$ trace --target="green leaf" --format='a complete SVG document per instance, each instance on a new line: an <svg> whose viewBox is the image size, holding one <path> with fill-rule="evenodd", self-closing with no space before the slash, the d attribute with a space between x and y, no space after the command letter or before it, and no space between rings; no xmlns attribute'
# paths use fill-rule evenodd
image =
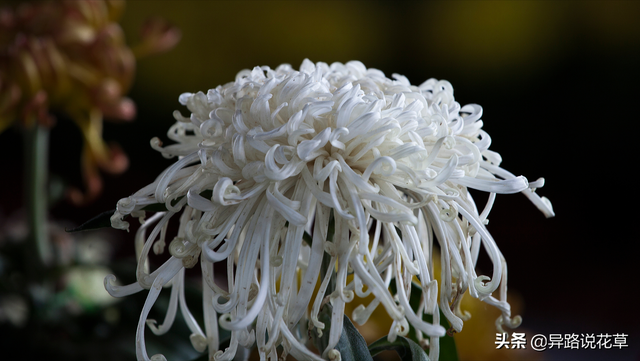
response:
<svg viewBox="0 0 640 361"><path fill-rule="evenodd" d="M389 342L386 337L381 338L370 345L369 349L371 356L375 356L383 351L389 350L393 350L397 352L402 361L429 361L429 358L426 353L417 343L410 339L399 335L394 342Z"/></svg>
<svg viewBox="0 0 640 361"><path fill-rule="evenodd" d="M457 361L459 360L456 346L454 338L448 334L440 338L440 349L439 356L440 360L445 361ZM441 325L447 322L444 315L441 310L440 313ZM447 327L444 324L443 327Z"/></svg>
<svg viewBox="0 0 640 361"><path fill-rule="evenodd" d="M457 350L454 338L450 334L447 334L439 339L440 343L439 359L445 361L459 361L458 357ZM411 293L409 302L412 309L417 310L419 306L422 292L421 288L417 284L412 282L411 287ZM446 329L451 327L442 311L440 309L440 325ZM417 343L418 342L415 330L413 326L410 326L409 334L407 335L409 339ZM432 315L427 314L422 316L424 321L432 323L433 319ZM394 294L396 291L395 280L393 280L390 285L390 289Z"/></svg>
<svg viewBox="0 0 640 361"><path fill-rule="evenodd" d="M318 315L318 320L323 323L324 323L325 327L320 336L318 333L318 329L315 327L311 328L309 332L313 343L320 353L324 351L328 344L329 332L331 325L331 320L332 308L330 304L324 304L320 309Z"/></svg>
<svg viewBox="0 0 640 361"><path fill-rule="evenodd" d="M347 316L343 314L343 327L341 336L335 348L340 352L342 361L373 361L365 340L355 327ZM325 323L325 328L320 337L315 327L310 330L311 339L321 354L325 350L328 344L329 336L331 325L332 306L328 303L322 306L318 315L319 321Z"/></svg>
<svg viewBox="0 0 640 361"><path fill-rule="evenodd" d="M91 230L108 227L111 227L111 221L110 219L116 211L114 208L114 210L106 211L99 214L88 221L77 227L70 229L65 229L68 233L83 231Z"/></svg>
<svg viewBox="0 0 640 361"><path fill-rule="evenodd" d="M66 232L72 233L82 231L93 230L103 228L111 227L111 223L110 219L116 211L114 210L113 210L103 212L77 227L70 229L66 229ZM166 205L163 203L157 203L153 204L150 204L140 209L143 211L150 212L162 212L167 211ZM199 194L205 198L211 198L212 194L212 190L205 190ZM176 198L171 202L174 207L184 196Z"/></svg>
<svg viewBox="0 0 640 361"><path fill-rule="evenodd" d="M340 352L342 361L374 361L370 353L365 340L347 316L343 314L343 330L336 348Z"/></svg>

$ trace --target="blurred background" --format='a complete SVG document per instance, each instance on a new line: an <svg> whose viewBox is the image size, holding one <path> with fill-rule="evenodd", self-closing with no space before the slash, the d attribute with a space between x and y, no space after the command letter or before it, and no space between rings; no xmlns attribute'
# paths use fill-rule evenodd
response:
<svg viewBox="0 0 640 361"><path fill-rule="evenodd" d="M533 180L543 176L547 183L538 193L551 199L557 217L548 220L521 194L497 196L488 227L508 262L511 299L524 320L521 327L529 338L535 334L627 333L627 348L599 350L549 350L542 353L495 349L493 319L471 318L459 336L466 346L459 359L612 360L640 360L640 332L637 289L638 271L637 198L634 152L638 132L636 108L639 103L640 26L640 3L631 1L467 1L443 2L323 1L128 1L120 22L128 43L136 43L139 26L148 16L161 16L179 27L183 38L172 51L137 61L135 80L128 95L138 106L134 122L104 123L103 138L108 142L117 142L129 158L130 168L118 176L103 174L104 192L92 203L80 208L61 198L51 209L48 218L67 226L79 225L97 213L115 208L115 202L148 184L171 162L152 150L148 142L155 135L166 141L166 131L173 122L172 112L176 109L186 112L177 100L180 93L206 90L234 80L237 71L261 65L288 63L297 68L305 58L329 63L361 60L367 67L381 69L388 77L398 72L417 85L432 77L451 81L459 104L476 103L484 108L484 128L493 138L491 149L502 154L504 168ZM116 334L111 318L137 320L145 294L130 298L131 308L100 305L100 312L83 311L91 330L79 326L60 337L59 344L78 345L94 360L133 351L135 328ZM0 134L0 155L3 164L0 185L0 246L6 254L8 235L22 208L23 177L22 142L19 128L13 127ZM62 184L83 188L80 168L81 132L70 122L61 117L51 132L49 177ZM92 237L107 240L105 249L88 247L100 254L109 254L109 267L127 280L124 270L134 265L132 234L112 230L80 234L80 243L89 245ZM38 346L42 341L32 321L12 323L5 314L0 323L2 349L20 351L22 346ZM2 273L3 284L18 282L7 271ZM77 342L78 329L85 339Z"/></svg>

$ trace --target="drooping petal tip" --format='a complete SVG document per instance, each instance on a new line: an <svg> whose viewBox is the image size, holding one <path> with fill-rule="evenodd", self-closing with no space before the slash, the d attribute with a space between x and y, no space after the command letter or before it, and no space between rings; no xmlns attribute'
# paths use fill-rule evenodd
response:
<svg viewBox="0 0 640 361"><path fill-rule="evenodd" d="M139 355L145 355L143 331L147 324L154 331L156 324L146 318L160 291L158 277L181 267L177 277L183 277L185 269L201 263L205 318L204 334L183 301L184 283L174 280L170 285L177 288L181 310L190 329L192 345L199 353L218 344L218 324L232 333L227 350L208 349L210 358L227 361L255 343L261 358L291 355L305 359L320 359L295 337L312 329L316 335L328 334L328 342L321 351L325 357L339 359L338 344L345 307L370 293L376 297L370 304L353 307L352 319L359 324L366 323L377 307L389 315L391 325L388 338L406 335L412 325L418 341L429 339L431 358L438 359L438 339L447 333L438 320L441 311L458 333L470 313L459 309L460 301L466 293L502 310L501 324L516 327L522 319L511 316L506 291L506 261L485 225L496 195L522 192L547 216L554 215L549 201L534 192L545 184L543 179L531 182L500 167L501 155L488 150L490 138L482 129L482 108L476 104L462 107L456 102L450 82L431 79L416 87L401 75L387 76L358 62L326 64L304 61L298 72L286 64L273 69L265 66L240 72L234 81L204 92L180 94L179 102L191 112L190 117L174 112L176 121L166 136L175 143L164 147L157 137L150 144L166 158L179 157L155 181L119 203L111 221L114 228L128 229L127 215L143 216L145 206L162 204L168 211L147 220L138 232L138 285L129 289L152 288L138 327ZM171 216L179 215L177 232L168 248L171 259L149 274L149 250L164 249ZM491 277L476 272L476 262L483 247L493 265ZM479 209L468 189L490 192L487 203ZM330 330L319 316L326 302L333 305ZM227 277L213 277L213 262L226 262ZM416 306L411 292L421 292L425 296ZM423 313L432 314L433 322L423 321Z"/></svg>

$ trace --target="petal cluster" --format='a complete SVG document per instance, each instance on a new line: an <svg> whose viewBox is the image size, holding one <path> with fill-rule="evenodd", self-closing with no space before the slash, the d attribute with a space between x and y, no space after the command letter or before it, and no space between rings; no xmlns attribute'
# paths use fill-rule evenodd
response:
<svg viewBox="0 0 640 361"><path fill-rule="evenodd" d="M408 333L410 324L430 348L430 358L438 359L438 339L447 332L439 323L440 310L458 332L469 315L458 308L463 295L467 293L502 310L497 325L518 326L519 317L512 317L506 298L507 263L485 226L496 194L522 192L547 216L554 215L549 201L533 192L544 184L542 179L533 182L500 168L500 155L489 150L491 139L482 129L482 107L472 104L461 107L454 99L451 83L430 79L417 87L396 73L390 79L377 69L368 69L360 62L326 64L304 61L298 71L286 64L273 69L265 66L239 72L235 81L202 93L183 93L178 100L190 110L189 117L175 111L176 122L167 133L174 144L165 146L155 137L150 144L166 157L178 157L176 162L140 191L119 201L111 223L114 228L128 229L127 215L142 217L151 204L163 203L167 210L147 219L136 234L139 253L138 282L127 286L114 286L112 277L104 281L108 290L117 297L149 288L149 294L138 325L138 359L149 359L144 346L145 323L155 333L164 333L172 324L178 305L193 333L191 340L198 351L207 349L215 360L227 360L255 345L264 359L290 354L299 359L334 358L346 303L373 294L373 302L356 308L350 318L363 325L377 307L383 307L393 320L388 339ZM199 264L202 273L204 332L190 314L184 299L184 271ZM171 282L169 314L161 326L146 318L162 287ZM149 271L149 252L162 253L166 246L167 225L174 214L180 219L177 234L169 243L170 258L154 272ZM306 346L308 330L329 332L328 345L321 356L312 354ZM493 264L491 277L477 274L475 265L483 247ZM469 188L489 192L488 202L480 211L469 193ZM324 303L331 303L333 311L330 331L317 317ZM229 347L219 351L218 325L232 332ZM409 302L413 282L421 288L421 303L415 310ZM226 275L215 277L213 263L226 261ZM434 279L434 257L440 257L440 279ZM433 324L422 319L423 314L433 315Z"/></svg>

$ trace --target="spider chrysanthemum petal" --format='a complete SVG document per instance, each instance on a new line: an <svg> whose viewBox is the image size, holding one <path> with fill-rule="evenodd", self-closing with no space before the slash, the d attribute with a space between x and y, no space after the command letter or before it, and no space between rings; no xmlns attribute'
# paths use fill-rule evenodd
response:
<svg viewBox="0 0 640 361"><path fill-rule="evenodd" d="M313 356L304 345L308 326L321 334L325 326L317 317L323 302L331 302L334 311L324 358L330 357L340 337L345 304L372 293L376 298L367 306L357 307L351 316L356 323L365 323L375 308L382 306L393 320L389 339L406 333L410 323L422 337L431 337L430 359L437 359L437 341L446 331L438 322L440 309L457 332L468 317L459 310L459 301L466 292L502 310L501 323L515 326L506 297L506 261L484 225L496 194L522 192L547 216L554 215L549 202L532 191L542 186L542 180L531 183L500 168L500 155L489 150L490 138L482 129L482 108L474 104L461 107L454 99L451 83L431 79L415 87L404 77L394 74L394 81L358 62L326 64L304 61L298 72L288 65L240 71L235 81L203 93L183 93L179 100L192 113L188 118L177 112L168 136L175 144L163 147L156 138L151 145L167 157L180 157L150 185L120 202L111 222L115 228L129 228L123 218L130 214L138 215L149 204L164 203L168 211L149 220L139 229L138 285L117 287L106 284L113 294L126 294L145 288L151 289L138 326L138 358L149 359L144 348L144 328L148 324L155 333L165 329L146 317L162 286L170 282L181 291L172 293L168 318L169 326L179 304L200 350L207 347L214 360L231 360L238 351L256 344L262 357L275 357L281 349L284 354ZM192 267L199 261L201 266L205 321L205 333L189 312L183 296L183 269ZM150 249L157 253L164 248L167 223L174 214L180 214L178 234L169 244L170 260L150 274L147 260ZM482 246L493 263L492 278L476 274L475 267ZM487 205L479 212L468 191L472 188L491 193ZM218 325L232 331L228 349L218 351ZM412 279L423 291L418 310L409 303ZM212 263L227 261L226 283L214 277ZM434 257L441 257L440 280L434 279ZM324 297L330 278L335 272L335 287ZM423 320L422 313L433 314L433 324ZM153 230L146 240L144 233L152 224ZM311 242L303 241L305 232L311 235ZM331 261L322 267L323 256Z"/></svg>

